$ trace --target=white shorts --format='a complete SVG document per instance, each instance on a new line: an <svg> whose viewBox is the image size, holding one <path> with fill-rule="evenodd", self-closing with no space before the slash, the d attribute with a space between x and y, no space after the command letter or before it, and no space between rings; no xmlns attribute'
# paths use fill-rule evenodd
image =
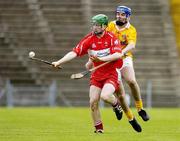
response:
<svg viewBox="0 0 180 141"><path fill-rule="evenodd" d="M127 57L123 59L123 65L120 70L123 69L123 68L128 66L129 67L133 67L133 62L132 57Z"/></svg>
<svg viewBox="0 0 180 141"><path fill-rule="evenodd" d="M123 59L123 65L120 69L116 69L116 70L118 74L118 81L121 81L122 79L121 74L121 70L125 67L133 67L133 61L132 57L127 57Z"/></svg>

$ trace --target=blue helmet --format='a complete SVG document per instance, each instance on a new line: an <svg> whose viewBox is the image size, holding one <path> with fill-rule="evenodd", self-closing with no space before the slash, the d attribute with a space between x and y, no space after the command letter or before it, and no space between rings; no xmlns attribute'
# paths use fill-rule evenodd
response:
<svg viewBox="0 0 180 141"><path fill-rule="evenodd" d="M130 8L126 6L119 6L116 8L116 12L121 12L126 14L126 18L127 17L131 16L131 8Z"/></svg>

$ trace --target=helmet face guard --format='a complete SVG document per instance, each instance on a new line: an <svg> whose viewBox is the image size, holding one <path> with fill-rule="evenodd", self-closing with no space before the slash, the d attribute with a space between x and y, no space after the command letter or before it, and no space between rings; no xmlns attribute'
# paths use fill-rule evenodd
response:
<svg viewBox="0 0 180 141"><path fill-rule="evenodd" d="M130 17L132 12L131 13L131 8L130 8L126 6L118 6L116 9L116 13L125 13L126 14L126 18Z"/></svg>
<svg viewBox="0 0 180 141"><path fill-rule="evenodd" d="M97 14L99 15L94 15L96 16L92 17L93 29L94 34L99 35L100 35L105 31L105 27L103 27L108 25L108 17L106 15L102 14Z"/></svg>
<svg viewBox="0 0 180 141"><path fill-rule="evenodd" d="M123 6L118 6L116 9L116 16L117 20L116 21L116 25L123 26L129 21L131 14L131 9L129 7ZM119 14L121 14L119 15L124 14L124 18L121 17L120 19L117 15Z"/></svg>

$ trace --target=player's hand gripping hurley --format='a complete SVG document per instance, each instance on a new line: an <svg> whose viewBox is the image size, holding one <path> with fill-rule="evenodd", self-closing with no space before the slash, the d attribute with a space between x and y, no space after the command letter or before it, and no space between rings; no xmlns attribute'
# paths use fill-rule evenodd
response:
<svg viewBox="0 0 180 141"><path fill-rule="evenodd" d="M82 78L91 72L92 72L98 69L99 68L100 68L111 62L112 61L107 61L109 62L106 62L95 67L85 71L79 73L73 74L71 75L71 79L81 79Z"/></svg>
<svg viewBox="0 0 180 141"><path fill-rule="evenodd" d="M53 66L53 64L51 62L38 58L35 57L35 53L31 51L30 53L29 51L29 58L36 61L45 63L46 64ZM61 69L63 68L59 66L56 68Z"/></svg>

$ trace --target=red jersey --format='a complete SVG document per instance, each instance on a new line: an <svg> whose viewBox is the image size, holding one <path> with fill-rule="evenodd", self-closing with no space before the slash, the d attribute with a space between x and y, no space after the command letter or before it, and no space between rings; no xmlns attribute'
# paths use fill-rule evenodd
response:
<svg viewBox="0 0 180 141"><path fill-rule="evenodd" d="M76 52L77 56L81 56L87 54L89 54L89 56L93 56L102 57L107 56L116 52L122 53L121 52L121 46L119 41L112 32L105 31L105 34L104 33L103 37L99 38L95 35L92 33L90 33L81 40L78 45L74 48L73 49L74 52ZM117 67L122 66L122 59L118 59L120 60L114 61L98 69L92 73L91 78L93 78L97 80L102 80L107 78L111 76L111 75L115 75L117 74L116 69ZM94 67L99 65L103 63L104 62L93 62ZM118 65L117 64L118 62Z"/></svg>

